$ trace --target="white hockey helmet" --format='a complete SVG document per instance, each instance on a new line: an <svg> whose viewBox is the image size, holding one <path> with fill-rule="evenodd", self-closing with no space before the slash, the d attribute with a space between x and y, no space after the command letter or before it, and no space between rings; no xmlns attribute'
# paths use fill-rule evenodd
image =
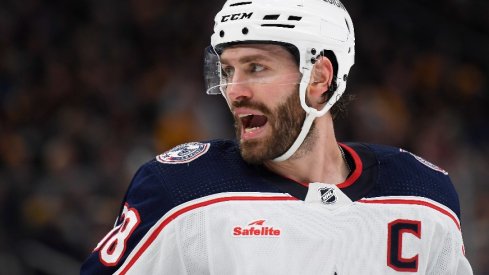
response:
<svg viewBox="0 0 489 275"><path fill-rule="evenodd" d="M301 105L307 114L301 132L289 150L274 161L283 161L293 155L303 142L315 118L324 115L338 100L345 91L347 79L350 69L354 63L355 47L354 29L351 18L344 6L339 0L228 0L217 14L215 18L214 32L211 37L211 44L205 59L205 75L208 94L218 94L220 89L214 89L220 85L220 71L219 55L226 46L241 43L264 43L288 45L293 46L298 54L299 70L302 75L299 87ZM318 110L307 105L306 100L306 91L315 60L323 53L333 53L333 58L329 56L335 68L335 78L330 89L333 93L323 108Z"/></svg>

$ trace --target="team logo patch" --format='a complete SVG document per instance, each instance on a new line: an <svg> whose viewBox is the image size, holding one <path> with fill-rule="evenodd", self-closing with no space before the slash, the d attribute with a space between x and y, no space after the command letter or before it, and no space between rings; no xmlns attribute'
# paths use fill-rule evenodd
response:
<svg viewBox="0 0 489 275"><path fill-rule="evenodd" d="M157 156L156 158L159 162L167 164L178 164L187 163L192 161L198 158L207 152L211 144L208 143L193 142L179 145L168 151L164 153Z"/></svg>
<svg viewBox="0 0 489 275"><path fill-rule="evenodd" d="M432 163L408 151L401 149L400 148L400 152L405 153L407 153L411 155L417 160L424 165L436 171L443 173L444 175L448 175L448 172Z"/></svg>
<svg viewBox="0 0 489 275"><path fill-rule="evenodd" d="M330 187L324 187L318 189L321 195L321 199L322 203L327 204L331 204L335 203L337 199L334 188Z"/></svg>

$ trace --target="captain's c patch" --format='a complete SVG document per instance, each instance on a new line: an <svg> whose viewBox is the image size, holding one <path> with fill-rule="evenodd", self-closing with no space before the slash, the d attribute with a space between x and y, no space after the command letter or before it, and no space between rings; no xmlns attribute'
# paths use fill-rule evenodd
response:
<svg viewBox="0 0 489 275"><path fill-rule="evenodd" d="M182 144L175 147L164 153L157 156L156 160L162 163L169 164L178 164L187 163L192 161L198 158L207 152L210 146L210 143L191 142L191 143Z"/></svg>

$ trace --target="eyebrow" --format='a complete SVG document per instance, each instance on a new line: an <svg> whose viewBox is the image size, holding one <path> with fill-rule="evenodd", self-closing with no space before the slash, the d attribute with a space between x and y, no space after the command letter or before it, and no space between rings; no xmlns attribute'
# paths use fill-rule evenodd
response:
<svg viewBox="0 0 489 275"><path fill-rule="evenodd" d="M238 59L238 63L242 63L241 64L259 61L270 61L273 59L268 56L269 55L259 54L252 54L254 55L250 55L244 56ZM224 59L221 59L221 63L227 64L229 63L228 60Z"/></svg>

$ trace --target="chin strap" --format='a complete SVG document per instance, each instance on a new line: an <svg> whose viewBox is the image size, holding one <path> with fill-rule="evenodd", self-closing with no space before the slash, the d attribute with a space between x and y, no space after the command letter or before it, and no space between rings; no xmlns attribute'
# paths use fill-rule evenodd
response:
<svg viewBox="0 0 489 275"><path fill-rule="evenodd" d="M304 121L301 131L296 139L292 145L285 153L278 157L272 160L275 162L279 162L284 161L290 158L298 149L302 144L306 137L309 132L313 122L317 115L312 113L308 113ZM313 110L314 110L316 114L317 112L314 108Z"/></svg>
<svg viewBox="0 0 489 275"><path fill-rule="evenodd" d="M326 103L324 107L320 111L307 105L306 100L306 91L310 81L304 81L305 79L309 79L311 74L310 70L304 70L303 79L300 85L300 98L302 107L306 113L306 117L305 118L300 132L296 139L291 146L285 153L278 157L272 160L275 162L279 162L284 161L290 158L300 147L304 141L311 128L313 122L315 118L325 115L338 100L344 92L346 87L344 82L338 85L337 89Z"/></svg>

